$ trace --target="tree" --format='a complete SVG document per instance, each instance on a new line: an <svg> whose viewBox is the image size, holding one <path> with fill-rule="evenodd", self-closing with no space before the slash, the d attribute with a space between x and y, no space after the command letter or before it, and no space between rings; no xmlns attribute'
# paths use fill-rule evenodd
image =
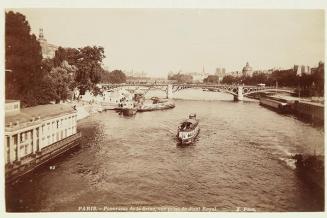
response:
<svg viewBox="0 0 327 218"><path fill-rule="evenodd" d="M67 61L69 65L76 65L77 63L77 61L80 55L80 51L78 49L74 48L66 48L60 47L56 50L55 55L54 59L53 57L54 66L60 66L63 61Z"/></svg>
<svg viewBox="0 0 327 218"><path fill-rule="evenodd" d="M6 99L20 99L24 105L33 105L37 104L37 100L32 98L37 91L42 79L41 63L42 59L41 47L34 34L30 33L31 29L24 15L10 11L5 14L5 60L6 76L5 74L6 82Z"/></svg>
<svg viewBox="0 0 327 218"><path fill-rule="evenodd" d="M298 80L299 80L296 75L296 72L293 70L295 69L290 69L286 70L279 70L272 72L271 77L274 81L278 81L278 84L281 86L296 87L298 84Z"/></svg>
<svg viewBox="0 0 327 218"><path fill-rule="evenodd" d="M228 76L224 76L222 80L222 83L227 84L232 84L237 83L239 82L239 78L237 77L235 77L231 75L226 75Z"/></svg>
<svg viewBox="0 0 327 218"><path fill-rule="evenodd" d="M77 70L75 66L69 65L67 61L63 61L61 65L58 67L52 68L52 69L49 73L45 79L46 83L47 83L52 87L53 91L53 92L52 96L56 103L60 102L60 100L67 100L70 96L71 98L71 90L73 89L74 75L76 71Z"/></svg>
<svg viewBox="0 0 327 218"><path fill-rule="evenodd" d="M103 73L103 69L101 65L103 58L105 58L104 53L104 48L95 46L91 47L92 46L88 46L81 48L77 49L71 48L58 48L55 54L54 61L54 66L59 66L65 59L69 65L75 65L76 69L75 79L76 85L79 89L81 94L84 94L86 90L94 90L96 86L95 86L101 79Z"/></svg>
<svg viewBox="0 0 327 218"><path fill-rule="evenodd" d="M219 77L216 75L210 75L202 81L205 83L214 83L218 84L219 82Z"/></svg>
<svg viewBox="0 0 327 218"><path fill-rule="evenodd" d="M192 83L193 79L194 78L190 75L178 73L176 74L170 75L168 76L168 80L175 80L179 83Z"/></svg>
<svg viewBox="0 0 327 218"><path fill-rule="evenodd" d="M109 83L125 83L126 81L126 75L120 70L115 70L111 72L104 71L103 75L102 76L101 81Z"/></svg>

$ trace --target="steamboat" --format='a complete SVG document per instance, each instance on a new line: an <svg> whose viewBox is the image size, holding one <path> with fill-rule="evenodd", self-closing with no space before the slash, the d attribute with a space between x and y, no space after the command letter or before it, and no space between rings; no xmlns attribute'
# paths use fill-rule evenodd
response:
<svg viewBox="0 0 327 218"><path fill-rule="evenodd" d="M196 114L190 114L188 119L184 121L179 125L178 130L177 136L178 140L181 145L187 145L193 143L198 135L200 130L199 125L199 121L200 120L196 119Z"/></svg>

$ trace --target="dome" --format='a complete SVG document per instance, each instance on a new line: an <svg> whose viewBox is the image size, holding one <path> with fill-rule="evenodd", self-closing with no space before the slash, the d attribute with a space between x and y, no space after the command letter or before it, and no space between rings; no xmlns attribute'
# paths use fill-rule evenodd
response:
<svg viewBox="0 0 327 218"><path fill-rule="evenodd" d="M245 67L243 67L243 71L252 71L252 67L250 66L248 62L247 62Z"/></svg>
<svg viewBox="0 0 327 218"><path fill-rule="evenodd" d="M247 62L245 67L243 67L242 74L245 76L252 76L252 68L249 64L248 62Z"/></svg>

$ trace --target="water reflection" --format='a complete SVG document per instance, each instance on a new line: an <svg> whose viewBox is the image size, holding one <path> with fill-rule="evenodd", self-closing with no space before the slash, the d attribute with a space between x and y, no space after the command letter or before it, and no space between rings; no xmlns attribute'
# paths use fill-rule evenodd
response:
<svg viewBox="0 0 327 218"><path fill-rule="evenodd" d="M312 127L289 116L283 116L261 107L256 103L235 103L231 101L194 101L178 100L173 110L139 113L134 117L124 117L112 111L97 114L82 121L78 126L83 135L83 139L79 148L55 160L17 183L7 187L6 195L8 211L77 211L79 206L91 205L104 206L171 206L184 207L197 206L215 207L220 211L235 211L237 207L252 207L259 211L323 211L324 201L322 191L315 191L299 177L292 167L290 155L300 152L307 153L324 151L324 133L322 129ZM189 114L196 112L199 119L201 131L195 143L190 146L178 146L176 139L177 124ZM48 165L56 165L55 170L50 170Z"/></svg>

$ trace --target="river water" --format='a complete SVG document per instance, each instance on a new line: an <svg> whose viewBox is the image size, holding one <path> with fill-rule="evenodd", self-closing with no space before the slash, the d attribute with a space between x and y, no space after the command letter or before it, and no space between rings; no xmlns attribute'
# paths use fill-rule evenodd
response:
<svg viewBox="0 0 327 218"><path fill-rule="evenodd" d="M79 122L79 129L84 136L79 147L52 162L14 184L6 187L7 211L79 211L82 206L94 206L98 208L139 206L152 207L210 207L220 211L236 211L238 207L259 211L322 211L324 206L323 195L298 177L294 169L294 162L289 156L296 153L324 153L324 130L302 122L291 116L281 115L262 107L255 101L233 102L231 96L219 93L206 93L198 91L181 91L180 97L206 100L175 100L176 106L173 110L138 113L133 117L124 117L112 111L95 114ZM189 113L196 113L200 121L201 132L195 144L187 147L178 147L175 137L178 123L187 117ZM55 170L50 170L49 165L55 166Z"/></svg>

